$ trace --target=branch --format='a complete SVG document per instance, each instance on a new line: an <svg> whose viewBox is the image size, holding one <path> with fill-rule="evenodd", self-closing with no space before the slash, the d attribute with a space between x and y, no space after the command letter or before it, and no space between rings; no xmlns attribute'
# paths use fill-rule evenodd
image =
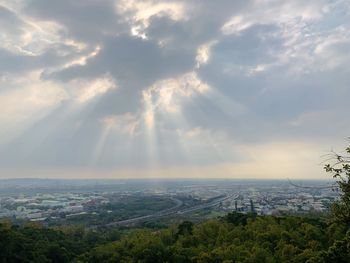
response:
<svg viewBox="0 0 350 263"><path fill-rule="evenodd" d="M294 183L288 178L287 179L289 183L290 184L295 187L299 188L310 189L331 189L338 188L337 184L335 183L331 184L333 185L323 186L306 186L298 185Z"/></svg>

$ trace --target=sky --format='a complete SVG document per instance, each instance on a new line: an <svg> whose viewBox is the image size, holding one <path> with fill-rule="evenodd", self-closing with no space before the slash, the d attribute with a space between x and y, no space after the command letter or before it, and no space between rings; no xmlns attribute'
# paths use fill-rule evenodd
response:
<svg viewBox="0 0 350 263"><path fill-rule="evenodd" d="M350 127L350 1L344 0L217 0L142 0L62 0L58 1L36 0L0 0L0 178L30 177L61 178L174 178L268 178L329 179L322 169L325 156L332 150L342 150L348 142Z"/></svg>

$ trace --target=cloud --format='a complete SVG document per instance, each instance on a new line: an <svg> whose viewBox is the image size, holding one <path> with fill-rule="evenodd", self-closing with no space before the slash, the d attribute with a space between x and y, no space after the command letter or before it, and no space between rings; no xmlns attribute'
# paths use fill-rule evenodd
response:
<svg viewBox="0 0 350 263"><path fill-rule="evenodd" d="M184 3L179 2L175 1L159 2L150 0L146 1L128 0L121 0L117 5L117 13L125 15L132 25L132 27L142 27L144 28L148 26L150 18L157 16L160 17L168 17L174 20L183 20L186 16L186 9Z"/></svg>
<svg viewBox="0 0 350 263"><path fill-rule="evenodd" d="M233 137L247 141L252 140L271 140L280 136L290 139L296 136L310 136L311 131L324 135L329 133L322 127L321 122L313 127L307 125L297 131L291 130L286 124L301 115L309 112L322 111L337 108L345 103L339 94L348 94L345 81L348 70L344 49L348 40L347 32L348 26L341 17L334 21L331 13L339 12L339 6L333 6L329 3L320 1L308 3L305 10L303 3L296 1L291 4L282 4L277 1L256 1L255 5L262 7L250 13L241 12L238 16L234 15L222 28L225 34L210 48L210 60L199 69L199 76L219 93L235 103L239 102L244 105L245 110L238 116L230 116L225 112L219 110L215 121L209 122L203 118L191 116L191 120L199 125L216 126L229 132ZM326 114L323 118L333 125L342 121L340 110L337 117L331 118ZM332 85L333 79L337 79L337 86ZM344 132L338 131L339 137L344 136ZM296 12L287 12L288 8ZM276 16L267 16L275 12Z"/></svg>
<svg viewBox="0 0 350 263"><path fill-rule="evenodd" d="M26 128L47 115L58 106L64 100L68 99L68 95L64 89L57 85L51 82L44 82L40 81L38 72L33 72L20 77L18 75L15 80L9 80L5 77L0 83L0 100L1 108L0 117L1 129L0 136L1 138L0 143L13 138ZM2 89L4 85L7 85L6 89Z"/></svg>
<svg viewBox="0 0 350 263"><path fill-rule="evenodd" d="M195 72L191 72L180 76L176 78L161 80L153 84L153 85L143 92L143 97L145 101L151 104L150 106L155 110L156 109L174 113L178 112L180 109L181 100L203 93L207 92L209 90L209 86L201 81L198 77Z"/></svg>
<svg viewBox="0 0 350 263"><path fill-rule="evenodd" d="M232 16L221 28L224 34L237 34L255 25L261 25L276 24L282 27L291 29L292 28L299 28L304 23L321 19L328 10L328 6L327 1L309 1L306 3L303 1L284 2L267 0L255 0L252 5L252 9L248 9L247 12L241 12L240 14ZM288 34L296 32L284 32Z"/></svg>
<svg viewBox="0 0 350 263"><path fill-rule="evenodd" d="M124 133L131 134L131 135L135 133L137 128L140 124L140 121L138 117L131 113L127 113L122 115L116 116L117 115L108 116L104 117L101 121L107 130L115 130Z"/></svg>
<svg viewBox="0 0 350 263"><path fill-rule="evenodd" d="M217 1L98 0L81 1L65 0L52 3L43 0L15 1L0 0L0 100L3 110L0 116L1 143L0 147L1 165L10 169L41 168L50 170L75 169L118 170L130 174L136 170L151 169L157 174L167 170L170 175L183 168L188 173L197 169L207 176L216 171L234 176L236 172L253 176L260 168L265 176L278 174L266 167L265 162L272 166L276 161L281 163L281 170L302 173L303 168L293 170L288 163L302 163L301 167L308 167L309 156L300 155L295 158L289 153L299 150L316 155L322 147L344 139L350 127L346 121L349 110L349 75L350 17L348 1L313 0L306 2L301 0L291 1L263 0L236 1L226 0ZM267 154L260 162L255 156ZM254 170L250 166L260 167Z"/></svg>
<svg viewBox="0 0 350 263"><path fill-rule="evenodd" d="M10 35L14 36L23 34L22 25L23 27L24 22L14 13L9 9L3 6L0 6L0 19L2 26L3 24L4 29L1 34L2 34L2 38L5 38Z"/></svg>
<svg viewBox="0 0 350 263"><path fill-rule="evenodd" d="M80 103L85 103L99 95L106 93L109 90L117 88L116 85L112 79L107 76L108 77L97 78L89 82L90 81L79 80L73 81L70 83L73 96Z"/></svg>
<svg viewBox="0 0 350 263"><path fill-rule="evenodd" d="M26 2L24 9L25 13L37 20L50 21L56 22L63 26L61 34L69 38L76 39L76 40L91 43L98 43L107 35L115 34L116 28L123 32L123 25L119 23L117 14L115 10L114 1L106 0L99 1L95 0L90 0L83 2L79 2L71 0L66 0L50 3L44 0L31 0Z"/></svg>
<svg viewBox="0 0 350 263"><path fill-rule="evenodd" d="M141 89L146 87L155 81L160 78L164 78L181 73L191 68L194 63L194 54L190 54L175 50L168 52L164 52L155 42L136 37L128 36L112 38L107 40L99 53L95 56L87 60L86 65L80 65L69 67L61 71L53 73L50 77L62 80L68 80L80 77L92 78L98 75L107 73L112 75L122 86L130 86L134 89Z"/></svg>

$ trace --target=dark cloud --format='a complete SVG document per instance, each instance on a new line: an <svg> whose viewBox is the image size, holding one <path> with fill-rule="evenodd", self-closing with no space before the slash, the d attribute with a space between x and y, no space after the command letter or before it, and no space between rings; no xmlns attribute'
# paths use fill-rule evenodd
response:
<svg viewBox="0 0 350 263"><path fill-rule="evenodd" d="M35 64L31 56L21 56L13 53L5 49L0 49L0 62L1 60L0 67L0 71L4 73L5 72L19 72L35 66Z"/></svg>
<svg viewBox="0 0 350 263"><path fill-rule="evenodd" d="M136 88L144 88L151 84L156 80L179 74L191 69L195 63L195 53L184 52L182 49L175 49L167 52L163 50L155 42L135 37L128 36L124 36L106 40L99 54L88 60L87 64L83 66L73 66L57 73L53 74L53 77L65 81L80 77L93 78L99 75L107 73L111 74L118 82L130 86L136 86Z"/></svg>
<svg viewBox="0 0 350 263"><path fill-rule="evenodd" d="M64 26L68 37L90 43L99 43L103 39L105 35L116 34L124 31L124 26L120 23L117 15L115 11L114 1L110 0L89 0L81 2L82 1L67 0L50 2L43 0L31 0L26 2L26 13L40 20L54 21Z"/></svg>
<svg viewBox="0 0 350 263"><path fill-rule="evenodd" d="M226 22L233 16L240 13L244 9L251 7L253 1L250 0L246 1L238 1L222 0L218 2L207 0L202 1L182 1L188 7L189 13L187 23L191 30L193 36L206 36L206 38L216 37L220 34L220 30L224 23Z"/></svg>
<svg viewBox="0 0 350 263"><path fill-rule="evenodd" d="M3 6L0 5L0 22L2 29L2 31L4 31L9 34L14 35L19 35L25 32L24 31L22 27L23 27L24 23L17 15L7 8Z"/></svg>
<svg viewBox="0 0 350 263"><path fill-rule="evenodd" d="M61 44L57 44L53 45L41 54L37 55L31 55L24 53L15 53L4 48L0 48L0 72L4 73L8 72L17 73L28 71L36 70L40 69L45 71L51 68L54 68L77 58L85 54L80 51L76 51L74 47L69 45Z"/></svg>
<svg viewBox="0 0 350 263"><path fill-rule="evenodd" d="M219 4L212 1L178 1L185 5L188 12L186 19L182 20L174 20L167 16L161 16L155 15L150 18L149 24L144 33L151 39L164 42L164 48L175 49L173 48L196 50L200 45L213 40L221 36L221 27L230 17L236 14L246 6L250 5L251 1L237 1L235 2L223 0Z"/></svg>

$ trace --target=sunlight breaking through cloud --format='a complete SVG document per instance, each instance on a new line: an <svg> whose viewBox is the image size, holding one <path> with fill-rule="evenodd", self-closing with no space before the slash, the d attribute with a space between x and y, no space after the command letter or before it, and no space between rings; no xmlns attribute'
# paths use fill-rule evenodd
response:
<svg viewBox="0 0 350 263"><path fill-rule="evenodd" d="M277 176L268 166L281 161L285 170L299 163L314 176L314 163L308 165L311 156L302 154L290 155L288 151L297 151L292 145L316 155L324 145L327 149L342 143L350 128L348 120L349 105L350 15L348 2L340 0L283 1L267 0L229 1L182 1L129 0L79 1L68 0L51 2L44 0L0 0L0 142L0 168L15 172L25 170L34 175L36 170L50 170L93 169L111 174L121 171L151 175L152 171L171 177L177 170L188 176L198 172L206 176L220 170L217 174L235 176L235 171L252 176ZM260 162L254 159L253 152L264 152L267 158ZM260 168L253 171L248 165L255 165Z"/></svg>

